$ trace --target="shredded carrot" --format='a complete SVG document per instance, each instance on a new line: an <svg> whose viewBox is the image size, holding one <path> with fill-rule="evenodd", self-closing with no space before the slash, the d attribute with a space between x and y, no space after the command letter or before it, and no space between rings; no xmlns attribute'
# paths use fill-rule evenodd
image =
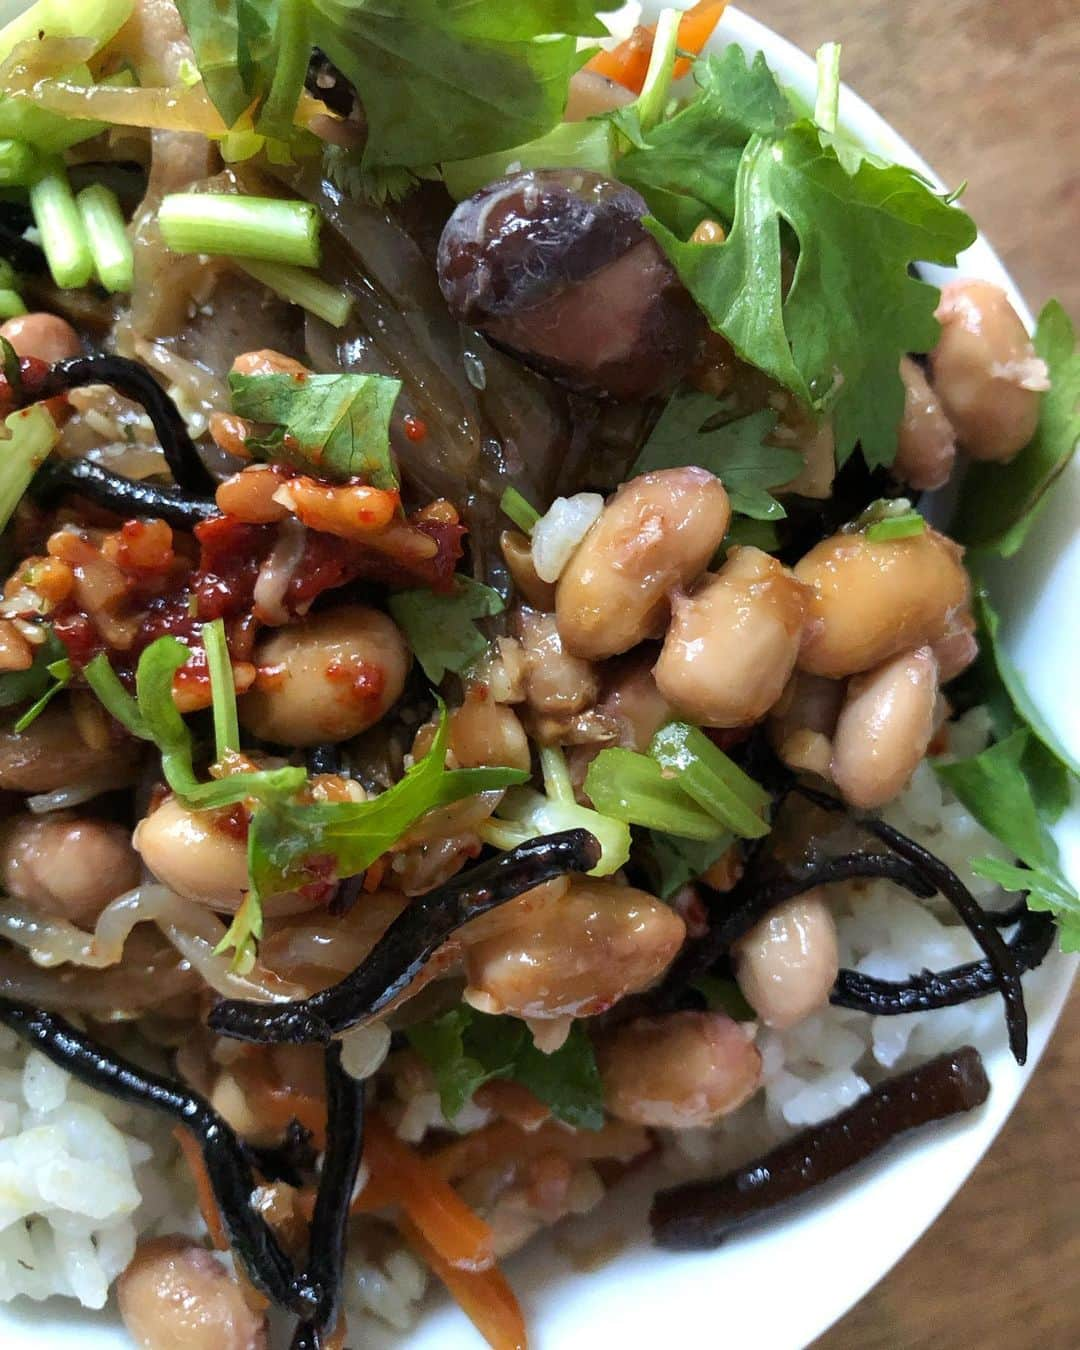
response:
<svg viewBox="0 0 1080 1350"><path fill-rule="evenodd" d="M649 1151L652 1146L648 1133L640 1127L613 1120L597 1131L570 1131L553 1121L529 1132L509 1121L499 1121L454 1141L432 1155L426 1162L433 1173L450 1182L472 1174L481 1168L515 1162L523 1163L550 1153L576 1161L609 1160L627 1162Z"/></svg>
<svg viewBox="0 0 1080 1350"><path fill-rule="evenodd" d="M612 49L599 52L590 59L585 69L615 81L636 93L641 93L649 66L655 34L655 26L637 26L629 38ZM723 15L728 0L700 0L680 19L677 43L679 49L697 55L702 49ZM690 70L691 61L681 57L674 65L674 78L681 78Z"/></svg>
<svg viewBox="0 0 1080 1350"><path fill-rule="evenodd" d="M354 1201L353 1212L368 1211L396 1202L445 1264L460 1270L481 1271L491 1266L494 1260L491 1230L424 1158L402 1141L377 1117L371 1117L365 1128L364 1159L370 1170L370 1180Z"/></svg>
<svg viewBox="0 0 1080 1350"><path fill-rule="evenodd" d="M216 1201L208 1172L196 1139L187 1129L177 1125L173 1132L195 1185L199 1207L213 1246L217 1251L226 1251L230 1246Z"/></svg>
<svg viewBox="0 0 1080 1350"><path fill-rule="evenodd" d="M264 1060L253 1058L249 1060L240 1059L232 1067L232 1072L256 1117L265 1127L285 1129L294 1118L311 1133L313 1146L321 1150L325 1145L326 1104L324 1099L284 1083L273 1075Z"/></svg>
<svg viewBox="0 0 1080 1350"><path fill-rule="evenodd" d="M513 1291L497 1265L481 1271L465 1270L447 1262L412 1221L403 1215L397 1221L400 1232L414 1252L433 1270L493 1350L527 1350L527 1336L523 1314Z"/></svg>

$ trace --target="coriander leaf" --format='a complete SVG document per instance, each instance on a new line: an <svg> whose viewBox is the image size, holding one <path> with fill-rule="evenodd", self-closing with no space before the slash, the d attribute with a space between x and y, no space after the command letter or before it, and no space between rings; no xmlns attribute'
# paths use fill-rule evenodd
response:
<svg viewBox="0 0 1080 1350"><path fill-rule="evenodd" d="M448 594L440 594L427 589L400 591L390 596L388 606L393 617L405 633L410 646L431 682L437 685L448 671L461 672L485 653L489 642L476 626L475 620L496 615L505 608L504 600L493 589L461 573L454 578L454 590Z"/></svg>
<svg viewBox="0 0 1080 1350"><path fill-rule="evenodd" d="M723 482L734 511L758 520L777 520L787 515L783 507L766 491L792 480L803 467L803 457L796 450L764 445L764 438L773 430L778 416L768 409L705 429L710 421L725 412L724 405L710 395L693 391L676 394L667 405L628 475L632 477L649 470L694 465L709 470Z"/></svg>
<svg viewBox="0 0 1080 1350"><path fill-rule="evenodd" d="M729 833L720 834L713 839L701 841L687 839L657 831L649 831L652 860L651 873L660 898L667 900L688 883L697 879L725 854L732 844L733 838Z"/></svg>
<svg viewBox="0 0 1080 1350"><path fill-rule="evenodd" d="M257 953L257 946L263 935L263 914L261 902L253 892L249 891L245 896L226 932L213 950L213 955L220 955L230 950L235 950L231 969L243 972L251 968Z"/></svg>
<svg viewBox="0 0 1080 1350"><path fill-rule="evenodd" d="M330 802L292 803L282 800L265 800L253 814L247 843L251 887L260 897L300 888L312 881L326 880L326 869L312 864L330 859L339 878L358 874L398 842L426 812L473 795L521 783L528 775L521 771L503 768L445 769L445 758L448 739L448 720L442 708L439 725L430 749L394 786L365 802Z"/></svg>
<svg viewBox="0 0 1080 1350"><path fill-rule="evenodd" d="M269 92L278 58L275 34L281 0L177 0L177 6L191 41L196 62L209 96L228 127L234 126L248 109Z"/></svg>
<svg viewBox="0 0 1080 1350"><path fill-rule="evenodd" d="M756 547L765 553L776 553L782 547L779 534L775 525L768 521L759 521L743 516L737 516L732 521L721 547L725 550L737 545Z"/></svg>
<svg viewBox="0 0 1080 1350"><path fill-rule="evenodd" d="M529 141L552 128L561 118L571 76L585 58L577 52L576 35L601 35L605 30L595 17L600 5L573 0L550 4L540 0L468 0L377 0L311 0L312 39L362 94L368 130L363 159L366 168L391 165L412 167L468 158Z"/></svg>
<svg viewBox="0 0 1080 1350"><path fill-rule="evenodd" d="M29 668L19 671L10 671L0 674L0 708L6 708L40 698L49 688L51 681L49 666L65 658L66 649L51 627L47 626L45 640L34 648L32 664Z"/></svg>
<svg viewBox="0 0 1080 1350"><path fill-rule="evenodd" d="M971 866L974 872L996 882L1009 891L1027 891L1027 905L1029 909L1053 914L1059 926L1059 938L1061 949L1066 952L1080 951L1080 895L1060 876L1042 867L1030 869L1011 865L990 857L972 859Z"/></svg>
<svg viewBox="0 0 1080 1350"><path fill-rule="evenodd" d="M314 469L323 477L338 480L362 477L376 487L395 489L398 485L389 445L389 422L402 382L379 374L309 375L301 379L285 374L247 376L234 374L229 377L234 410L239 416L276 425L274 433L248 442L249 447L275 459Z"/></svg>
<svg viewBox="0 0 1080 1350"><path fill-rule="evenodd" d="M1042 397L1037 430L1034 439L1008 464L972 463L965 477L951 533L964 544L1010 557L1020 548L1048 492L1073 455L1080 440L1080 353L1071 321L1059 301L1050 301L1040 314L1034 337L1035 352L1047 363L1051 387Z"/></svg>
<svg viewBox="0 0 1080 1350"><path fill-rule="evenodd" d="M728 222L735 216L735 183L743 150L751 134L778 135L795 119L793 108L777 84L761 53L749 65L741 48L733 44L718 55L711 55L696 62L692 72L701 92L676 115L635 140L636 146L619 160L618 177L644 195L658 218L681 237L687 237L702 218L715 215Z"/></svg>
<svg viewBox="0 0 1080 1350"><path fill-rule="evenodd" d="M936 774L955 794L985 829L1031 867L1056 863L1056 848L1038 813L1022 768L1029 735L1026 729L1020 729L973 757L951 763L934 765Z"/></svg>
<svg viewBox="0 0 1080 1350"><path fill-rule="evenodd" d="M22 733L35 721L57 694L67 687L73 677L74 672L70 659L62 658L48 664L46 669L53 682L28 710L16 721L13 728L16 733Z"/></svg>
<svg viewBox="0 0 1080 1350"><path fill-rule="evenodd" d="M441 1107L448 1120L454 1119L480 1086L494 1078L512 1079L522 1084L549 1107L555 1116L575 1128L598 1129L603 1125L603 1101L602 1086L591 1042L580 1023L574 1024L565 1044L549 1056L537 1050L523 1021L507 1016L489 1016L463 1005L434 1020L409 1027L405 1032L410 1044L435 1073Z"/></svg>
<svg viewBox="0 0 1080 1350"><path fill-rule="evenodd" d="M1000 632L1000 617L993 607L985 590L979 587L976 596L976 611L979 622L980 651L986 655L1006 695L1015 718L1030 729L1037 741L1074 776L1080 778L1080 763L1061 743L1048 725L1026 689L1020 673L1003 645Z"/></svg>

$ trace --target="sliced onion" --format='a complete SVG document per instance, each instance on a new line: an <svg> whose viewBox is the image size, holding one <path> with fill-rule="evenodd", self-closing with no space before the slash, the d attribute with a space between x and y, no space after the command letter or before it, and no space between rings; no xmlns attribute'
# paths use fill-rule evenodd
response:
<svg viewBox="0 0 1080 1350"><path fill-rule="evenodd" d="M277 539L269 556L260 569L254 589L254 616L265 625L279 626L287 624L291 618L284 604L289 585L304 556L307 532L305 526L293 516L281 522Z"/></svg>
<svg viewBox="0 0 1080 1350"><path fill-rule="evenodd" d="M532 534L532 559L537 574L542 580L552 583L556 582L573 553L603 509L604 498L596 493L578 493L573 496L556 498L547 512L535 525Z"/></svg>

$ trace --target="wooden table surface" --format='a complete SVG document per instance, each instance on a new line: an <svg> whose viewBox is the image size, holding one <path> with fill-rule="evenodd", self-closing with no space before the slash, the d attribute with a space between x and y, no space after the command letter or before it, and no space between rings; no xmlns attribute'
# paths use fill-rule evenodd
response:
<svg viewBox="0 0 1080 1350"><path fill-rule="evenodd" d="M969 181L964 200L1035 310L1054 294L1080 319L1080 0L741 0L748 11L810 52L827 39L843 42L843 76L952 184ZM1077 1350L1080 1334L1080 986L1032 1085L990 1153L938 1223L864 1301L818 1342L814 1350Z"/></svg>

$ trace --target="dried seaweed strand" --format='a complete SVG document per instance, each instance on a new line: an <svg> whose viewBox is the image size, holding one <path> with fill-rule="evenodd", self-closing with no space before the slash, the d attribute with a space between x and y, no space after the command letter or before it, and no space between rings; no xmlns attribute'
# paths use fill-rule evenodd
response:
<svg viewBox="0 0 1080 1350"><path fill-rule="evenodd" d="M147 368L133 360L111 355L97 355L88 357L78 357L54 363L37 397L45 399L66 393L72 389L94 384L105 384L141 405L150 419L176 484L186 492L204 497L212 497L215 485L199 454L175 405Z"/></svg>
<svg viewBox="0 0 1080 1350"><path fill-rule="evenodd" d="M540 837L468 870L407 906L388 928L362 963L340 982L308 998L292 1002L270 1004L225 999L213 1008L208 1019L209 1027L220 1034L252 1042L289 1043L327 1043L332 1036L372 1018L394 1001L407 987L452 933L470 920L547 881L570 872L586 872L598 862L601 846L587 830L575 829Z"/></svg>
<svg viewBox="0 0 1080 1350"><path fill-rule="evenodd" d="M898 829L873 816L852 815L853 821L879 839L918 870L928 883L950 903L980 947L994 972L1005 1004L1006 1020L1010 1048L1018 1064L1026 1063L1028 1040L1028 1022L1018 964L1006 943L988 915L961 880L944 862ZM795 790L818 806L831 811L847 811L845 804L829 794L798 784Z"/></svg>
<svg viewBox="0 0 1080 1350"><path fill-rule="evenodd" d="M903 1133L981 1106L989 1094L989 1084L979 1053L965 1046L878 1085L847 1110L803 1132L777 1148L716 1180L684 1185L660 1192L654 1200L649 1219L657 1245L672 1250L702 1250L717 1246L742 1225L787 1206L871 1156Z"/></svg>
<svg viewBox="0 0 1080 1350"><path fill-rule="evenodd" d="M887 981L847 969L841 969L829 1001L834 1005L879 1016L889 1016L951 1007L996 993L999 988L998 975L988 960L964 964L938 972L925 970L904 981ZM1019 929L1007 945L1019 970L1025 972L1039 967L1052 947L1056 924L1049 914L1025 911L1019 919ZM996 922L1001 923L1001 916L994 916Z"/></svg>
<svg viewBox="0 0 1080 1350"><path fill-rule="evenodd" d="M309 1252L306 1278L319 1296L316 1310L297 1324L291 1350L322 1350L328 1335L334 1334L340 1313L341 1291L350 1207L363 1150L364 1128L364 1084L347 1073L341 1065L341 1042L333 1042L324 1052L327 1101L327 1144L309 1234Z"/></svg>
<svg viewBox="0 0 1080 1350"><path fill-rule="evenodd" d="M67 460L49 459L34 478L33 490L35 497L48 499L69 492L84 497L98 505L122 515L157 517L178 528L190 531L195 525L220 513L212 498L190 497L180 489L152 484L144 480L133 480L111 472L100 465L84 459Z"/></svg>
<svg viewBox="0 0 1080 1350"><path fill-rule="evenodd" d="M180 1084L143 1069L101 1045L60 1016L0 996L0 1021L79 1081L114 1098L158 1111L177 1121L198 1139L214 1194L233 1249L254 1284L273 1301L302 1315L316 1302L314 1291L300 1278L271 1228L249 1202L257 1184L243 1147L233 1130L205 1099Z"/></svg>

